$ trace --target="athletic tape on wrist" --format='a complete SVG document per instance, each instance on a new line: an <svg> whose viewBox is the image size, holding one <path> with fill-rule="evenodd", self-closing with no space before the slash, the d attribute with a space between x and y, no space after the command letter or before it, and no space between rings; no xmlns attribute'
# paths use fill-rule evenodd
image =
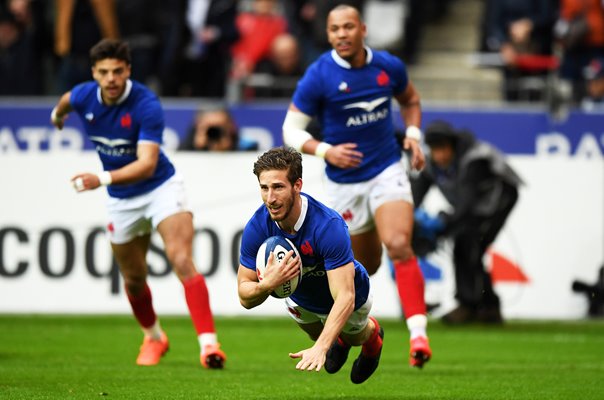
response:
<svg viewBox="0 0 604 400"><path fill-rule="evenodd" d="M305 130L311 119L310 117L300 112L288 111L287 113L282 127L283 131L283 139L285 144L296 149L296 150L301 152L304 144L305 143L313 138L311 134Z"/></svg>
<svg viewBox="0 0 604 400"><path fill-rule="evenodd" d="M417 127L412 125L408 127L407 127L405 135L407 139L408 138L415 139L415 140L420 141L422 136L421 130Z"/></svg>
<svg viewBox="0 0 604 400"><path fill-rule="evenodd" d="M100 185L105 186L111 185L112 181L111 173L108 171L103 171L97 175L99 179L100 183Z"/></svg>
<svg viewBox="0 0 604 400"><path fill-rule="evenodd" d="M316 148L315 151L315 155L322 158L325 158L325 156L328 150L333 147L332 145L324 142L320 142Z"/></svg>

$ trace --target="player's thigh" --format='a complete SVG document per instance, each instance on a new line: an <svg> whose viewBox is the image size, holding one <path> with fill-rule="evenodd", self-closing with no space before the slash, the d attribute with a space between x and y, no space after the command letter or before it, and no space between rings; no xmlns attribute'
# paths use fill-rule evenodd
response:
<svg viewBox="0 0 604 400"><path fill-rule="evenodd" d="M375 228L362 233L350 235L353 252L356 260L360 262L367 270L370 275L374 274L378 269L381 263L382 253L382 244Z"/></svg>
<svg viewBox="0 0 604 400"><path fill-rule="evenodd" d="M171 215L162 220L157 227L157 229L161 236L164 244L166 255L177 277L183 282L187 281L197 275L197 271L193 259L192 251L194 231L192 219L192 215L188 212L179 212L179 213Z"/></svg>
<svg viewBox="0 0 604 400"><path fill-rule="evenodd" d="M127 284L144 282L147 275L147 268L146 257L150 241L150 235L146 235L138 236L126 243L119 244L111 243L113 254L120 269L122 275Z"/></svg>
<svg viewBox="0 0 604 400"><path fill-rule="evenodd" d="M396 200L385 202L376 209L375 214L376 229L382 241L390 251L391 248L409 247L413 228L413 204L403 200Z"/></svg>
<svg viewBox="0 0 604 400"><path fill-rule="evenodd" d="M356 346L363 344L367 339L371 332L369 325L369 315L373 302L373 297L371 293L367 300L363 305L353 312L347 321L340 335L346 343Z"/></svg>
<svg viewBox="0 0 604 400"><path fill-rule="evenodd" d="M188 212L179 212L165 218L158 224L157 229L161 236L166 247L171 246L178 246L191 247L194 232L192 214Z"/></svg>
<svg viewBox="0 0 604 400"><path fill-rule="evenodd" d="M307 333L307 334L311 340L316 341L319 337L322 332L323 328L323 323L319 322L314 322L312 323L298 323L298 325L303 331Z"/></svg>
<svg viewBox="0 0 604 400"><path fill-rule="evenodd" d="M298 324L300 328L306 332L312 340L317 340L323 329L323 323L326 318L326 315L321 315L310 311L299 305L292 299L289 297L285 299L284 304L290 317Z"/></svg>
<svg viewBox="0 0 604 400"><path fill-rule="evenodd" d="M326 189L329 206L339 213L345 221L348 227L350 234L353 235L365 232L374 228L373 216L369 206L369 198L368 194L371 188L371 182L364 182L349 184L341 184L328 180L326 181Z"/></svg>
<svg viewBox="0 0 604 400"><path fill-rule="evenodd" d="M153 226L160 234L164 243L166 253L172 262L177 261L173 259L177 255L187 258L192 254L192 243L194 232L192 214L191 210L189 209L184 187L184 183L181 176L177 174L172 177L152 192L152 199L146 211L146 215L152 222Z"/></svg>

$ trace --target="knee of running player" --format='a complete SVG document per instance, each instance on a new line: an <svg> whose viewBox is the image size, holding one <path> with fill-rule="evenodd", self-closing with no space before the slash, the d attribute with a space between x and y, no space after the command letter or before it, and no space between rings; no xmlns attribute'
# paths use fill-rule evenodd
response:
<svg viewBox="0 0 604 400"><path fill-rule="evenodd" d="M136 296L141 293L145 286L146 282L146 273L123 273L122 275L124 280L124 284L126 291L129 295Z"/></svg>
<svg viewBox="0 0 604 400"><path fill-rule="evenodd" d="M183 282L188 280L192 278L197 275L197 271L194 265L191 254L184 249L180 248L177 246L166 246L166 254L171 265L173 270L179 279Z"/></svg>
<svg viewBox="0 0 604 400"><path fill-rule="evenodd" d="M402 234L394 235L384 240L384 244L387 250L389 258L394 261L405 261L413 257L414 253L411 246L411 235L404 233Z"/></svg>

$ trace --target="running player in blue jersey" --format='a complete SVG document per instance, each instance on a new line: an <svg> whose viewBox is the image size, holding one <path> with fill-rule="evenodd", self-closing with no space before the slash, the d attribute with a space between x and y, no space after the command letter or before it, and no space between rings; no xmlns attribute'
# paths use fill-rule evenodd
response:
<svg viewBox="0 0 604 400"><path fill-rule="evenodd" d="M138 365L156 365L169 348L168 338L162 329L153 307L151 292L147 283L146 255L150 244L150 235L153 228L157 229L164 243L166 254L174 271L184 286L186 300L201 348L200 355L201 364L206 368L222 368L226 358L218 343L206 284L203 276L197 272L192 257L193 225L191 212L187 207L182 178L176 173L173 165L160 148L164 126L163 112L158 98L142 84L129 79L131 70L130 52L126 42L105 39L101 41L90 50L93 81L78 85L62 96L51 114L51 121L58 129L62 129L67 114L73 110L80 116L88 136L95 145L104 169L101 173L79 173L72 178L72 183L78 192L96 189L104 185L109 193L108 205L109 217L108 232L113 252L125 282L126 293L134 314L143 330L144 338L137 360Z"/></svg>
<svg viewBox="0 0 604 400"><path fill-rule="evenodd" d="M372 303L368 275L365 269L354 257L346 224L339 214L306 194L302 193L302 155L293 149L276 148L268 151L259 157L254 166L253 172L257 176L264 205L259 208L246 225L243 232L238 277L238 291L241 304L246 308L250 309L263 303L275 287L296 276L302 262L303 274L300 284L292 295L284 300L290 315L315 343L312 347L290 354L291 358L300 359L295 367L300 370L319 370L324 366L328 373L336 373L346 363L350 346L362 346L361 352L353 364L350 376L353 383L361 383L368 379L378 366L382 347L383 331L375 318L369 316ZM292 251L279 263L271 253L263 279L259 283L256 271L256 255L261 244L268 238L276 235L288 238L299 249L300 257L292 258ZM339 342L338 348L331 345L335 342Z"/></svg>
<svg viewBox="0 0 604 400"><path fill-rule="evenodd" d="M366 28L357 9L347 5L338 5L327 16L327 35L333 49L320 56L308 69L298 84L283 125L284 142L304 153L318 155L326 160L327 190L330 205L341 214L348 224L355 256L367 269L370 275L375 274L381 263L383 242L394 265L398 293L410 333L410 365L420 367L432 357L426 331L427 323L423 276L411 247L411 237L413 226L413 200L400 149L395 136L391 104L393 97L399 102L401 114L407 128L403 147L411 152L411 167L418 169L424 168L425 159L420 147L421 132L419 128L421 120L420 96L408 78L404 62L384 51L375 51L364 45ZM305 129L313 116L318 117L322 129L323 141L316 140Z"/></svg>

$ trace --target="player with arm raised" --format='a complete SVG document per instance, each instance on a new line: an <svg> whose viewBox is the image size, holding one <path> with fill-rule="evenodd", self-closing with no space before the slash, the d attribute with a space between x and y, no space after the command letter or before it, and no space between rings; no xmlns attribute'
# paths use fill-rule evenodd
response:
<svg viewBox="0 0 604 400"><path fill-rule="evenodd" d="M409 182L396 139L391 108L392 97L398 101L401 115L407 127L404 148L411 151L411 166L417 169L423 168L425 160L419 144L421 133L419 128L421 120L420 97L408 77L405 66L401 60L384 51L375 51L364 45L366 28L357 9L347 5L338 5L327 16L327 34L332 50L321 55L308 69L298 84L283 125L284 143L306 153L316 155L326 160L327 190L330 205L341 214L348 224L355 256L372 276L381 264L383 242L394 264L397 289L410 333L410 365L420 367L431 358L431 353L426 332L427 323L423 276L411 247L411 237L413 226L413 201ZM324 142L316 140L304 129L313 116L319 117Z"/></svg>
<svg viewBox="0 0 604 400"><path fill-rule="evenodd" d="M130 52L127 44L117 40L105 39L96 44L90 51L93 81L80 84L62 96L51 114L51 122L60 130L69 112L74 111L81 117L87 135L95 145L104 169L101 173L79 173L72 178L72 183L78 192L96 189L104 185L108 190L109 237L113 253L125 282L126 293L134 314L144 332L144 340L136 362L140 365L156 365L169 348L168 338L162 329L152 303L152 296L147 281L146 255L149 248L152 229L157 229L163 241L169 262L184 287L185 297L201 348L200 355L201 364L206 368L222 368L226 358L218 343L205 278L196 270L192 257L193 227L191 211L187 207L183 182L172 164L160 148L164 126L163 112L158 98L143 85L130 79Z"/></svg>
<svg viewBox="0 0 604 400"><path fill-rule="evenodd" d="M241 304L246 308L250 309L263 303L275 288L298 274L301 261L303 266L303 276L296 290L284 301L289 314L315 343L312 347L290 354L291 358L300 359L296 366L298 370L318 371L324 366L328 373L336 373L346 362L350 346L362 346L361 352L353 364L350 376L353 383L362 383L371 376L378 366L382 348L383 330L375 318L368 316L373 302L369 289L369 278L365 269L353 256L346 224L338 213L302 192L302 156L294 149L277 148L268 151L259 157L254 166L254 173L258 179L263 204L247 223L243 231L238 279L238 291ZM262 281L258 280L255 266L257 251L266 239L273 236L281 236L290 240L299 251L300 257L292 258L293 250L280 262L271 254ZM339 347L333 347L332 343L340 343Z"/></svg>

